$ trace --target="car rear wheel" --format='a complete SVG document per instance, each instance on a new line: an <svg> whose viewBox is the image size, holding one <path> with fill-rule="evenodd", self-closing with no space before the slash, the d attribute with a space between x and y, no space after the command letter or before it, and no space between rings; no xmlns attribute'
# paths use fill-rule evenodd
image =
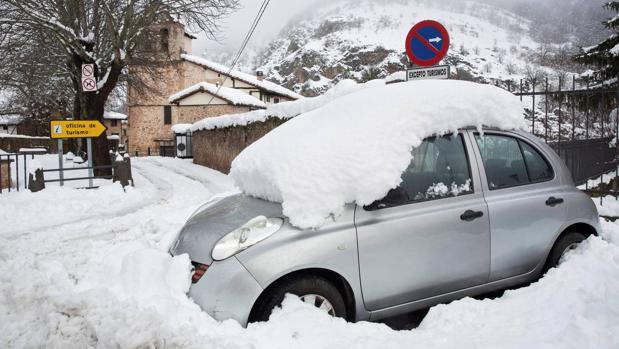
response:
<svg viewBox="0 0 619 349"><path fill-rule="evenodd" d="M283 281L275 285L259 298L250 315L249 322L267 321L275 307L280 306L286 294L290 293L298 296L304 302L323 310L332 316L345 318L347 317L346 304L340 292L331 282L324 278L319 276L307 276L305 277L295 278Z"/></svg>
<svg viewBox="0 0 619 349"><path fill-rule="evenodd" d="M561 264L565 257L568 252L576 248L580 243L586 239L586 236L580 233L576 232L568 232L558 239L552 249L545 266L545 271L550 269L556 267Z"/></svg>

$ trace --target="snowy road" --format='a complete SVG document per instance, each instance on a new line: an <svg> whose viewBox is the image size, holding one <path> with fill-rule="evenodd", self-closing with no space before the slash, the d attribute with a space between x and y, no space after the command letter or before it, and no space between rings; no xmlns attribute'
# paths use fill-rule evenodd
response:
<svg viewBox="0 0 619 349"><path fill-rule="evenodd" d="M184 295L189 283L189 261L185 256L171 257L166 253L167 247L187 217L202 203L215 194L235 189L227 176L183 160L159 158L133 160L136 186L124 192L119 186L106 184L97 190L88 191L51 187L39 193L20 192L0 195L0 348L334 348L338 347L379 348L619 348L619 229L619 225L604 222L604 238L592 238L572 254L564 265L529 287L507 292L503 297L493 300L468 299L432 308L418 328L410 331L395 331L382 324L363 323L351 324L339 319L333 319L291 298L267 323L255 324L245 330L233 321L215 322Z"/></svg>

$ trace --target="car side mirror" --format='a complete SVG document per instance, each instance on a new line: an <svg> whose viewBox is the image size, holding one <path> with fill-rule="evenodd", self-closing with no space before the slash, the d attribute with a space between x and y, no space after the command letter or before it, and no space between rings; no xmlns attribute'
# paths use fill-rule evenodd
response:
<svg viewBox="0 0 619 349"><path fill-rule="evenodd" d="M405 190L400 187L396 187L398 188L391 189L384 198L376 201L369 205L364 206L364 210L371 211L402 205L409 202L409 198L408 194Z"/></svg>

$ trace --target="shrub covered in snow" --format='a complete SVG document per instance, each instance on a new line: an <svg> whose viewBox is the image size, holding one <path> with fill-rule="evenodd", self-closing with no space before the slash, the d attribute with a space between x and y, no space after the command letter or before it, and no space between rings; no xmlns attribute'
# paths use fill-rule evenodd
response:
<svg viewBox="0 0 619 349"><path fill-rule="evenodd" d="M493 126L505 129L524 128L524 110L519 100L511 93L493 86L460 81L416 81L366 88L346 95L303 114L275 129L242 152L232 163L231 174L241 189L247 194L268 200L283 203L284 214L289 217L292 224L302 228L314 228L320 226L329 215L338 215L346 203L369 204L382 197L391 189L397 187L401 180L400 176L411 160L411 149L421 143L425 137L455 132L460 128L468 126ZM351 83L350 89L355 90Z"/></svg>

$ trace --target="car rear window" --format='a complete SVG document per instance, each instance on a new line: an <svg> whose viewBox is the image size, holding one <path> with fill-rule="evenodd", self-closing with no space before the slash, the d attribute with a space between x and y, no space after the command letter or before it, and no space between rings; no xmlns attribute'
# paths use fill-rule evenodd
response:
<svg viewBox="0 0 619 349"><path fill-rule="evenodd" d="M525 142L517 138L503 135L487 134L482 135L476 134L476 139L482 158L486 174L488 185L490 190L502 189L516 186L545 181L552 179L554 175L551 167L546 159L534 148Z"/></svg>

